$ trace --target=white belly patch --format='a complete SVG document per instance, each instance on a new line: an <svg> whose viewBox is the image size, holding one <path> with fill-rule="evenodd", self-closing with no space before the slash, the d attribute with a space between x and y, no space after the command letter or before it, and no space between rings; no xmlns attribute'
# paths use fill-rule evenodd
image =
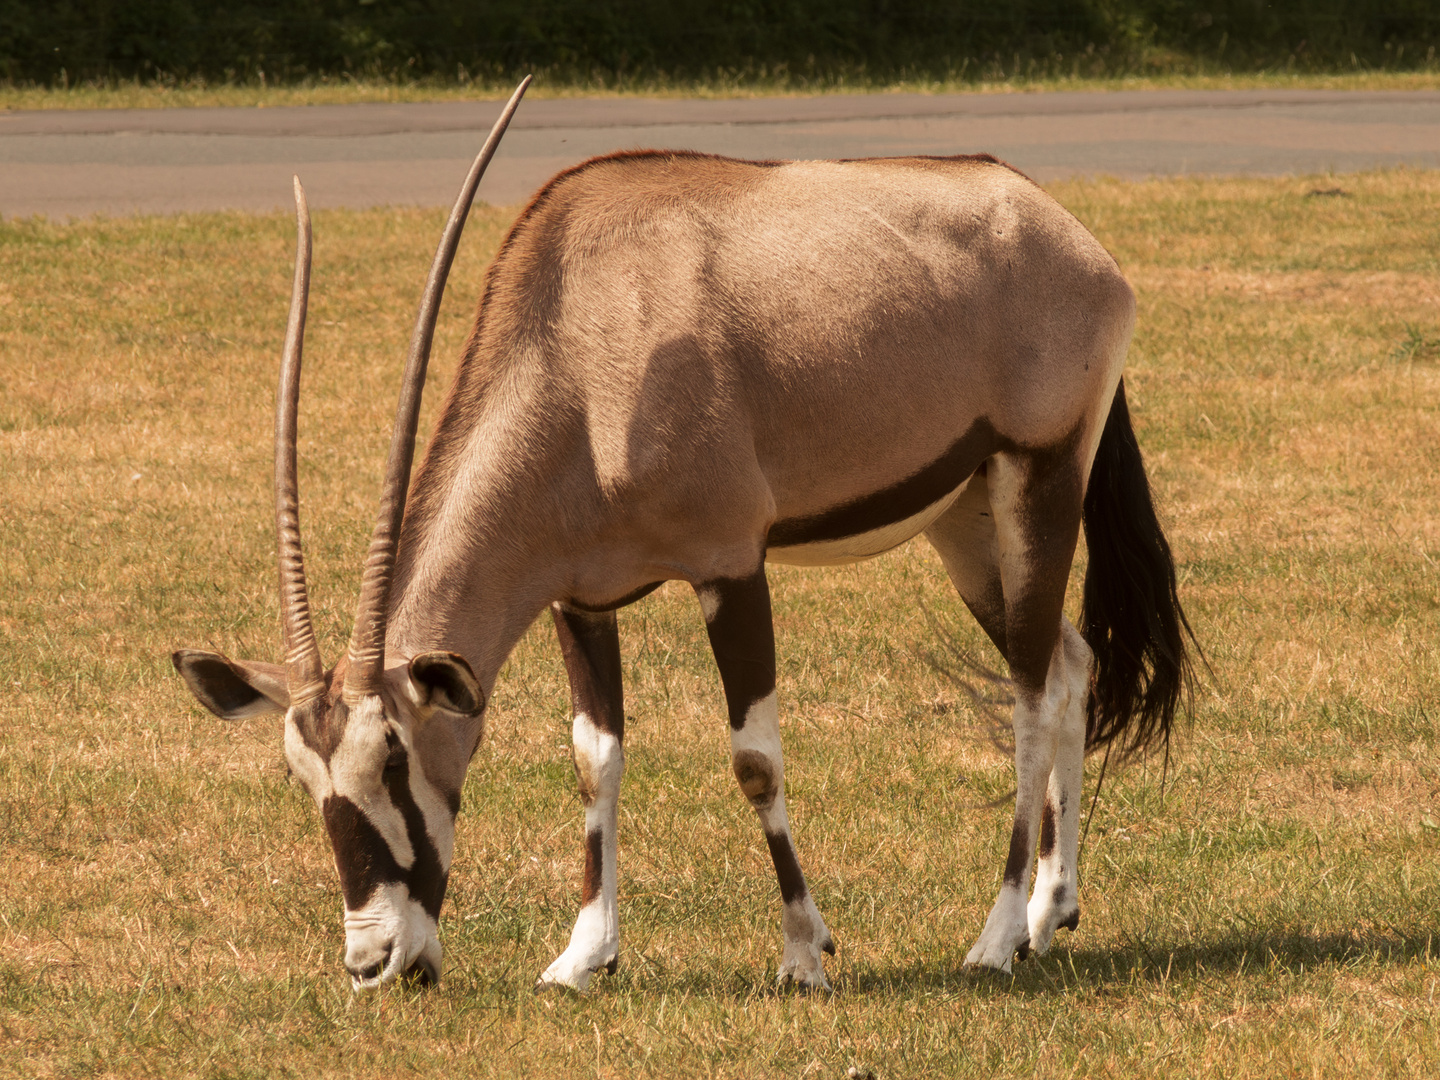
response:
<svg viewBox="0 0 1440 1080"><path fill-rule="evenodd" d="M968 484L968 478L958 488L911 516L869 531L835 539L782 547L769 547L766 552L766 562L805 566L826 566L841 565L865 560L891 550L922 532L950 507Z"/></svg>

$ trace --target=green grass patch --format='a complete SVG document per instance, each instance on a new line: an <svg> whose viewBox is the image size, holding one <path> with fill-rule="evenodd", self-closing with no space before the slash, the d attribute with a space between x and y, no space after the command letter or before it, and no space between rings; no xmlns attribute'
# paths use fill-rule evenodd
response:
<svg viewBox="0 0 1440 1080"><path fill-rule="evenodd" d="M0 838L8 871L0 885L0 1073L25 1076L204 1075L844 1076L850 1067L882 1077L1432 1075L1440 1071L1440 953L1431 935L1440 891L1440 769L1435 760L1440 592L1440 326L1436 312L1440 174L1404 170L1311 179L1065 183L1052 189L1119 257L1139 295L1140 319L1127 376L1131 409L1180 568L1182 596L1215 670L1170 761L1110 771L1082 850L1081 926L1007 978L960 969L998 886L1009 828L1012 767L971 696L923 661L935 642L927 608L983 663L999 664L923 543L853 568L773 571L789 796L800 856L837 943L833 997L777 994L778 898L763 839L730 774L721 692L694 597L672 584L620 614L630 728L620 822L621 969L585 998L531 995L531 982L564 945L578 902L583 822L569 762L566 678L548 625L531 630L502 673L463 798L452 883L442 923L447 972L437 991L352 995L340 966L342 899L314 807L287 779L275 722L220 723L193 705L167 661L179 644L277 660L269 434L294 231L285 215L0 222ZM332 656L348 632L410 319L442 215L428 210L320 211L300 439L303 521L317 626ZM489 260L512 212L482 208L473 217L442 314L423 430L447 381Z"/></svg>

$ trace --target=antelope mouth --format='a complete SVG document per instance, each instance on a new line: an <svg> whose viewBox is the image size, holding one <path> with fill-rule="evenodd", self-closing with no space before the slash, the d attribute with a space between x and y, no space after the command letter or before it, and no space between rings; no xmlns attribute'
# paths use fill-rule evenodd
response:
<svg viewBox="0 0 1440 1080"><path fill-rule="evenodd" d="M429 958L422 956L409 966L399 977L399 981L407 985L419 988L431 988L439 983L439 972L436 966Z"/></svg>
<svg viewBox="0 0 1440 1080"><path fill-rule="evenodd" d="M422 955L400 972L393 963L375 965L358 974L352 974L352 990L358 992L377 988L383 984L393 982L403 986L424 989L437 986L440 976L437 964L428 957Z"/></svg>

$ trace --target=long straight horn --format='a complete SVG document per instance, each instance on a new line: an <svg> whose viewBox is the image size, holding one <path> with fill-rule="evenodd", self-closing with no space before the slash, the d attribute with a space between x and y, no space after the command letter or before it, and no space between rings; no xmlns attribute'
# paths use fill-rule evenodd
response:
<svg viewBox="0 0 1440 1080"><path fill-rule="evenodd" d="M275 444L276 523L282 626L290 703L301 703L323 692L323 665L311 621L299 528L297 461L297 418L301 367L311 262L311 224L304 192L298 176L293 179L297 219L297 247L290 309L277 392Z"/></svg>
<svg viewBox="0 0 1440 1080"><path fill-rule="evenodd" d="M455 203L436 252L413 331L404 374L378 517L367 559L349 652L343 695L350 701L379 690L384 658L389 595L412 464L420 404L436 320L449 270L472 202L479 183L531 79L527 76L520 84L502 112L470 170Z"/></svg>

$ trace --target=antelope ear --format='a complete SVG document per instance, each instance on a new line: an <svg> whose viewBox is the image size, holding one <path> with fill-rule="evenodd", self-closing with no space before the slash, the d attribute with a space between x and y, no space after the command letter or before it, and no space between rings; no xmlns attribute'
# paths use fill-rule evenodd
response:
<svg viewBox="0 0 1440 1080"><path fill-rule="evenodd" d="M472 670L464 658L454 653L438 651L419 654L412 658L408 668L411 698L418 706L441 709L467 716L476 716L484 710L485 697Z"/></svg>
<svg viewBox="0 0 1440 1080"><path fill-rule="evenodd" d="M172 653L172 663L193 695L207 709L223 719L234 720L286 711L290 705L286 670L283 665L231 660L221 654L182 648Z"/></svg>

